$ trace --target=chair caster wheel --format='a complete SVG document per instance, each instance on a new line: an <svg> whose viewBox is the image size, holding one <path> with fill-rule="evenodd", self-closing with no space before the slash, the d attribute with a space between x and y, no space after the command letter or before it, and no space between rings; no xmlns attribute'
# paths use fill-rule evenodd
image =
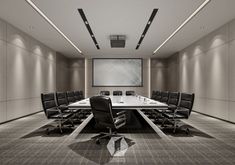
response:
<svg viewBox="0 0 235 165"><path fill-rule="evenodd" d="M100 144L100 140L96 140L96 144L99 145Z"/></svg>

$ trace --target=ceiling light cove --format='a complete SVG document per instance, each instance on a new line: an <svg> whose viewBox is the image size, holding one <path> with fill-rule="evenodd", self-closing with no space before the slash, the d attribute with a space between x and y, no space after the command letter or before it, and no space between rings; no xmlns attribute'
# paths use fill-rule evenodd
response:
<svg viewBox="0 0 235 165"><path fill-rule="evenodd" d="M154 49L153 55L156 54L157 51L168 42L171 38L185 26L188 22L202 10L211 0L205 0L190 16L173 32L159 47L155 50Z"/></svg>
<svg viewBox="0 0 235 165"><path fill-rule="evenodd" d="M81 50L65 35L50 19L31 1L33 0L25 0L35 11L49 23L56 31L70 43L79 53L83 55Z"/></svg>
<svg viewBox="0 0 235 165"><path fill-rule="evenodd" d="M83 10L84 9L78 9L78 11L80 14L81 18L82 18L87 29L95 45L97 49L101 49L100 48L96 39L92 31L87 19Z"/></svg>
<svg viewBox="0 0 235 165"><path fill-rule="evenodd" d="M158 11L158 9L153 9L152 13L148 21L142 34L136 47L136 49L138 49L144 38L144 37L146 34L151 24L152 23L155 16Z"/></svg>

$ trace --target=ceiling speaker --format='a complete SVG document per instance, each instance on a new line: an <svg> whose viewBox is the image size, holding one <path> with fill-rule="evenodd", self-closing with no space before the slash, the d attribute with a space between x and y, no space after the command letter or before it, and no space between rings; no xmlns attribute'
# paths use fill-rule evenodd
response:
<svg viewBox="0 0 235 165"><path fill-rule="evenodd" d="M110 40L111 48L124 48L125 46L125 42L126 36L124 35L110 35Z"/></svg>

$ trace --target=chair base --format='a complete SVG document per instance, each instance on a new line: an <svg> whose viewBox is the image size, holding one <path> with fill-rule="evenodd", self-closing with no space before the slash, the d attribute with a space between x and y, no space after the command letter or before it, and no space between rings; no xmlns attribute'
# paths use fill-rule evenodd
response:
<svg viewBox="0 0 235 165"><path fill-rule="evenodd" d="M74 127L74 124L72 119L69 119L65 120L56 120L56 122L58 122L57 126L55 127L59 128L61 134L63 134L64 123L68 121L70 122L71 127ZM48 127L46 130L46 134L49 135L51 130L50 131Z"/></svg>
<svg viewBox="0 0 235 165"><path fill-rule="evenodd" d="M112 132L112 130L113 129L109 128L108 127L109 131L108 133L104 132L101 132L100 135L103 135L95 139L96 144L100 144L100 140L103 139L107 138L108 136L108 138L115 137L125 137L122 135L118 135L116 131Z"/></svg>
<svg viewBox="0 0 235 165"><path fill-rule="evenodd" d="M182 125L180 126L179 122L180 124L180 120L175 120L177 119L172 120L174 119L171 120L164 118L162 122L162 123L161 127L165 127L165 125L164 125L166 121L171 122L169 123L173 126L168 128L173 128L173 133L175 133L177 128L179 128L182 130L184 130L180 128L182 127ZM190 131L188 127L183 131L185 131L187 135L191 132Z"/></svg>

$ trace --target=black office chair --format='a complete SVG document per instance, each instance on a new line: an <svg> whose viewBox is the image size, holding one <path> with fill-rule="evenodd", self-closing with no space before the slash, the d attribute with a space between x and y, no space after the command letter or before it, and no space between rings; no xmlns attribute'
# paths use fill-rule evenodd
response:
<svg viewBox="0 0 235 165"><path fill-rule="evenodd" d="M70 104L76 102L76 99L73 91L67 91L66 94L68 103Z"/></svg>
<svg viewBox="0 0 235 165"><path fill-rule="evenodd" d="M158 91L153 90L152 92L151 99L155 100L156 98L156 92Z"/></svg>
<svg viewBox="0 0 235 165"><path fill-rule="evenodd" d="M106 96L94 96L90 98L90 101L92 112L93 113L96 124L103 126L109 129L109 132L107 133L99 133L104 136L99 137L96 139L96 143L99 144L101 139L108 137L116 136L120 136L121 135L117 135L116 132L112 132L112 129L118 129L126 124L126 118L125 111L122 111L115 114L112 113L114 113L112 110L112 103L110 98Z"/></svg>
<svg viewBox="0 0 235 165"><path fill-rule="evenodd" d="M78 101L85 99L84 98L83 91L74 91L74 96L77 102Z"/></svg>
<svg viewBox="0 0 235 165"><path fill-rule="evenodd" d="M162 123L162 125L163 127L166 120L170 121L173 126L173 133L175 133L177 127L179 127L178 124L180 121L180 119L188 119L191 113L193 107L194 99L195 96L193 92L193 94L181 93L181 96L179 106L172 112L167 112L163 113L164 119ZM185 128L187 129L185 130L188 135L189 132L189 128Z"/></svg>
<svg viewBox="0 0 235 165"><path fill-rule="evenodd" d="M169 96L169 92L167 91L163 91L165 92L161 92L161 97L160 102L164 103L168 103Z"/></svg>
<svg viewBox="0 0 235 165"><path fill-rule="evenodd" d="M56 92L56 96L57 106L63 111L61 112L68 113L73 113L75 114L79 112L81 110L77 109L69 109L68 104L69 104L67 99L66 94L65 92Z"/></svg>
<svg viewBox="0 0 235 165"><path fill-rule="evenodd" d="M113 96L122 96L122 91L113 91Z"/></svg>
<svg viewBox="0 0 235 165"><path fill-rule="evenodd" d="M169 97L167 105L168 105L168 109L155 109L155 119L158 119L163 117L162 114L162 113L169 112L173 112L176 108L177 110L177 105L178 107L180 93L178 92L169 92Z"/></svg>
<svg viewBox="0 0 235 165"><path fill-rule="evenodd" d="M49 119L55 119L57 123L58 121L58 126L60 130L61 133L63 133L62 129L63 127L66 123L66 121L70 121L70 123L73 127L74 126L72 121L71 119L73 115L73 113L63 113L63 111L56 105L56 101L54 95L54 93L49 93L47 94L41 94L41 96L42 106L46 116ZM49 134L49 130L47 127L47 134Z"/></svg>
<svg viewBox="0 0 235 165"><path fill-rule="evenodd" d="M135 91L126 91L126 96L134 96L135 95Z"/></svg>
<svg viewBox="0 0 235 165"><path fill-rule="evenodd" d="M84 99L85 99L83 92L83 91L80 90L79 92L81 100Z"/></svg>
<svg viewBox="0 0 235 165"><path fill-rule="evenodd" d="M155 98L156 101L161 101L162 96L162 92L160 91L156 91Z"/></svg>
<svg viewBox="0 0 235 165"><path fill-rule="evenodd" d="M108 91L100 91L100 95L107 96L111 95L110 94L110 92Z"/></svg>

